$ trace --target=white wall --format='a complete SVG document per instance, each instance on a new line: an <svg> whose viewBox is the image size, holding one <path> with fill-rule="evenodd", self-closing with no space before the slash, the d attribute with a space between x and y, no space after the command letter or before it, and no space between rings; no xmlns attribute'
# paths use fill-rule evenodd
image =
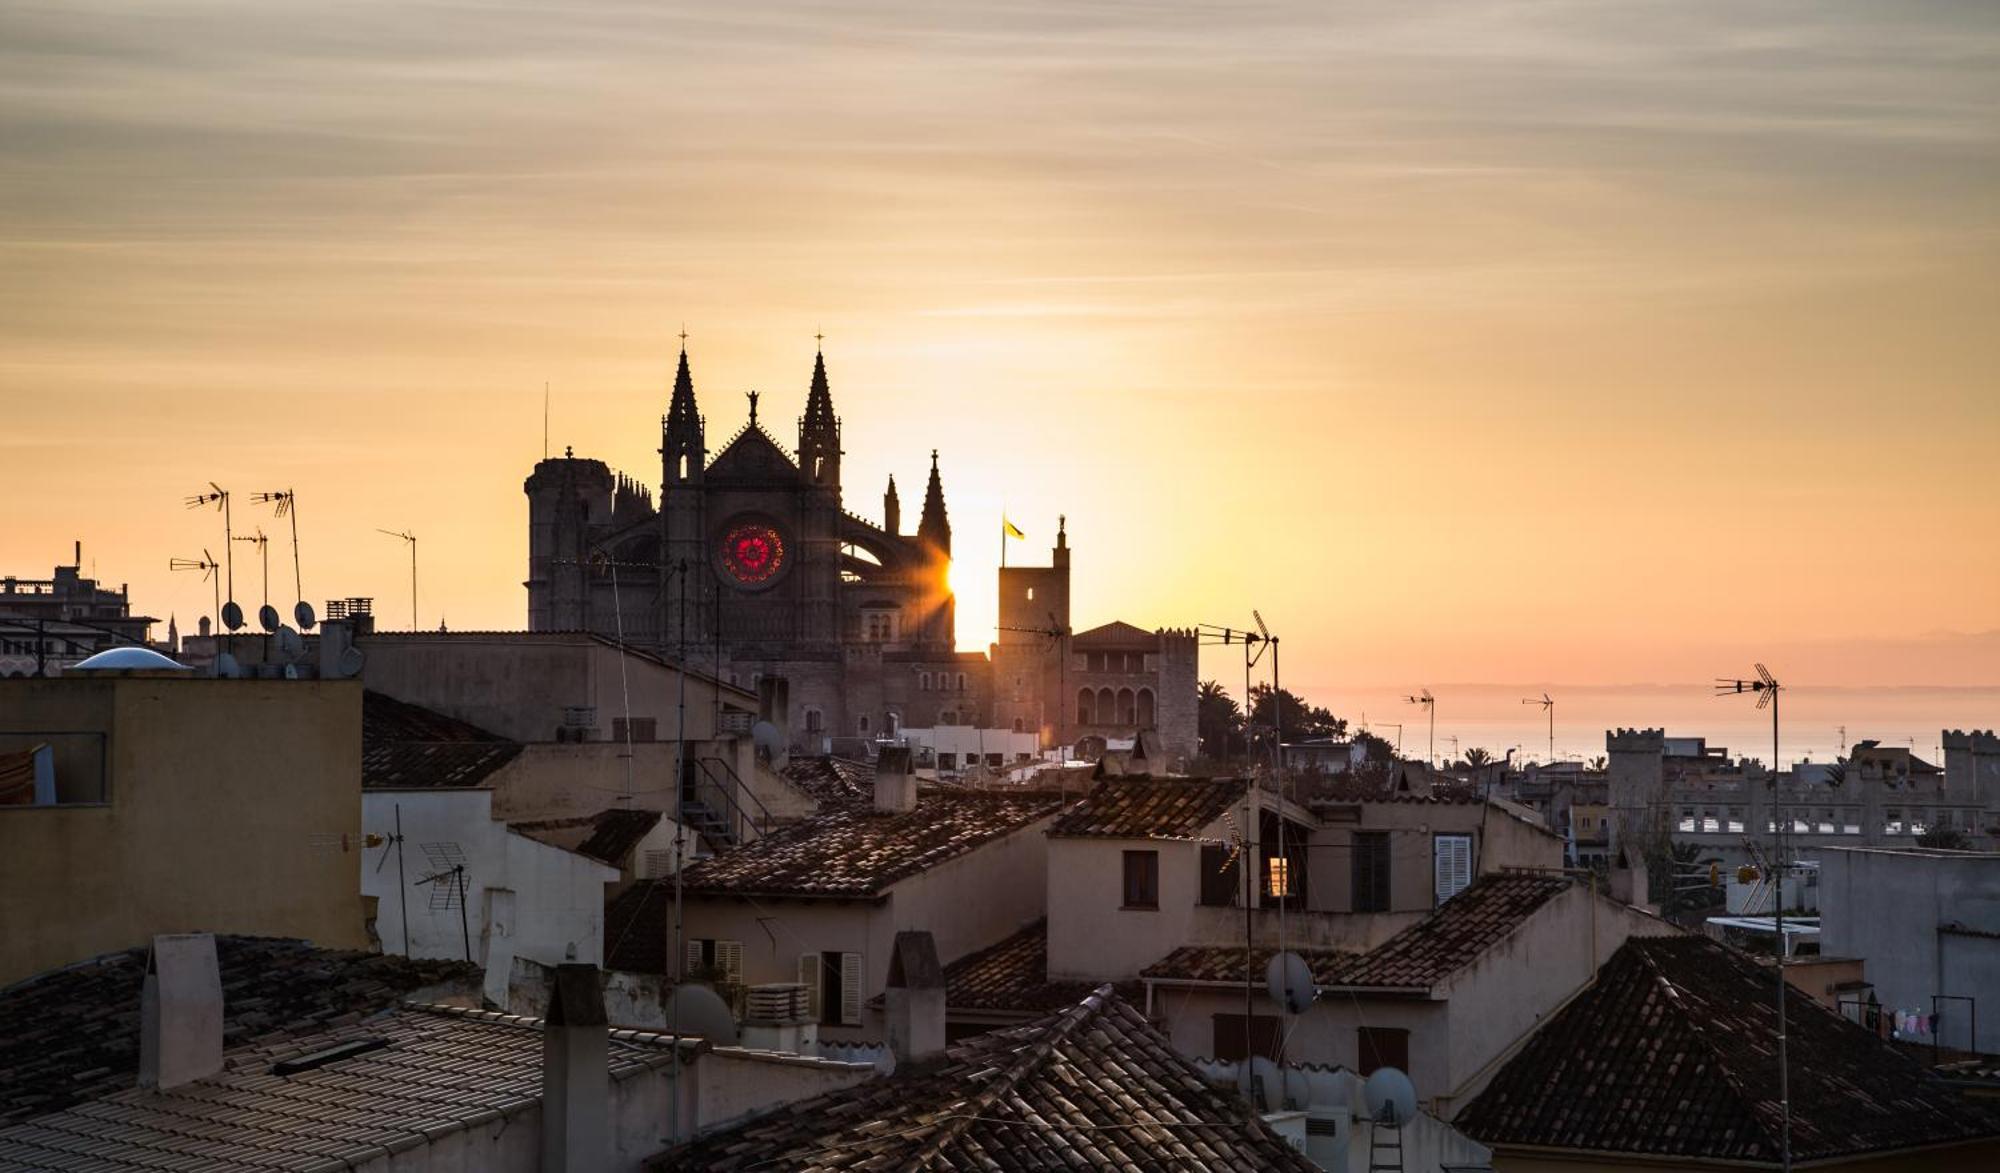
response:
<svg viewBox="0 0 2000 1173"><path fill-rule="evenodd" d="M1095 980L1126 980L1178 947L1195 939L1193 929L1198 910L1199 901L1200 843L1133 839L1051 837L1048 841L1046 893L1050 977ZM1123 909L1124 851L1158 851L1159 855L1159 907L1155 909ZM1228 832L1212 828L1220 839Z"/></svg>
<svg viewBox="0 0 2000 1173"><path fill-rule="evenodd" d="M399 806L403 836L401 877L394 844L364 850L361 862L362 894L377 897L377 929L384 952L404 954L404 900L408 908L408 955L421 958L464 959L469 936L472 960L487 970L487 996L504 1006L514 956L554 965L566 960L602 964L605 885L618 880L618 870L513 833L491 817L491 792L481 789L365 791L362 806L364 833L387 837L395 831ZM433 885L417 883L433 872L435 855L425 845L456 844L466 867L463 921L458 906L432 908Z"/></svg>

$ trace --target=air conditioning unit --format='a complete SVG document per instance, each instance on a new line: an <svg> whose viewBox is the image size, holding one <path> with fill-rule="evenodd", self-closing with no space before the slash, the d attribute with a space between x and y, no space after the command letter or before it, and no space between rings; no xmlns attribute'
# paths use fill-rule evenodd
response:
<svg viewBox="0 0 2000 1173"><path fill-rule="evenodd" d="M596 706L565 706L562 711L562 720L555 739L559 742L580 742L588 740L597 723Z"/></svg>

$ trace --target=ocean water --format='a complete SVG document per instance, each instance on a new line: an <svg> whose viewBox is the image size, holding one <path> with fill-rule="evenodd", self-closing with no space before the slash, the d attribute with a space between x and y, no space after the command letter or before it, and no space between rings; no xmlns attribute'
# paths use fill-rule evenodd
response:
<svg viewBox="0 0 2000 1173"><path fill-rule="evenodd" d="M1436 751L1440 758L1475 745L1499 756L1515 746L1517 759L1544 760L1549 756L1549 725L1541 706L1520 703L1546 694L1554 699L1556 758L1603 755L1607 729L1662 728L1671 736L1702 736L1736 756L1771 757L1772 712L1755 708L1755 696L1715 697L1712 684L1590 685L1535 684L1441 684L1429 686L1436 699ZM1909 686L1866 688L1804 686L1783 691L1779 699L1779 746L1784 762L1830 760L1862 738L1912 748L1920 757L1941 765L1940 730L2000 727L2000 687ZM1400 722L1402 752L1419 760L1426 753L1427 717L1420 707L1403 701L1404 689L1302 685L1297 691L1359 727L1365 719L1374 732L1395 743Z"/></svg>

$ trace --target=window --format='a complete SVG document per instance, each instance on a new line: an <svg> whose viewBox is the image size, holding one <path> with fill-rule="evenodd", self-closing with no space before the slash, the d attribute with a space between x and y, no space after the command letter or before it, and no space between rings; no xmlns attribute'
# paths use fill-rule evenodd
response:
<svg viewBox="0 0 2000 1173"><path fill-rule="evenodd" d="M1409 1031L1405 1029L1370 1027L1359 1027L1357 1031L1357 1073L1364 1077L1383 1067L1393 1067L1408 1073L1408 1053Z"/></svg>
<svg viewBox="0 0 2000 1173"><path fill-rule="evenodd" d="M1155 724L1155 700L1153 691L1148 688L1143 688L1138 691L1137 698L1137 723L1143 728L1152 728Z"/></svg>
<svg viewBox="0 0 2000 1173"><path fill-rule="evenodd" d="M919 674L918 686L920 691L930 691L932 680L930 672L926 671Z"/></svg>
<svg viewBox="0 0 2000 1173"><path fill-rule="evenodd" d="M1213 1014L1213 1057L1220 1061L1240 1061L1254 1054L1274 1061L1278 1058L1282 1022L1277 1016L1257 1015L1250 1019L1250 1026L1246 1033L1244 1015L1240 1014Z"/></svg>
<svg viewBox="0 0 2000 1173"><path fill-rule="evenodd" d="M1727 812L1727 830L1732 833L1742 833L1745 828L1743 816L1743 807L1728 807Z"/></svg>
<svg viewBox="0 0 2000 1173"><path fill-rule="evenodd" d="M1692 832L1696 830L1695 812L1692 807L1683 807L1680 812L1680 816L1677 825L1677 830L1684 832Z"/></svg>
<svg viewBox="0 0 2000 1173"><path fill-rule="evenodd" d="M656 717L636 717L629 720L618 716L612 720L612 738L614 742L651 743L657 740Z"/></svg>
<svg viewBox="0 0 2000 1173"><path fill-rule="evenodd" d="M742 985L742 943L738 941L691 938L686 941L686 975L694 980L707 980L721 984Z"/></svg>
<svg viewBox="0 0 2000 1173"><path fill-rule="evenodd" d="M1714 833L1720 831L1721 825L1714 809L1704 809L1701 814L1700 830L1705 833Z"/></svg>
<svg viewBox="0 0 2000 1173"><path fill-rule="evenodd" d="M1035 598L1034 587L1031 586L1026 589L1026 599L1031 601Z"/></svg>
<svg viewBox="0 0 2000 1173"><path fill-rule="evenodd" d="M938 766L941 771L955 771L957 767L957 754L953 752L940 752L938 756Z"/></svg>
<svg viewBox="0 0 2000 1173"><path fill-rule="evenodd" d="M1016 733L1020 733L1024 731L1024 724L1023 719L1019 717L1014 717L1012 724L1012 730Z"/></svg>
<svg viewBox="0 0 2000 1173"><path fill-rule="evenodd" d="M1472 837L1468 834L1439 834L1434 837L1434 888L1435 904L1441 905L1469 886L1472 879Z"/></svg>
<svg viewBox="0 0 2000 1173"><path fill-rule="evenodd" d="M823 1025L860 1026L864 979L861 953L827 952L808 952L799 958L799 981L807 987L811 1013Z"/></svg>
<svg viewBox="0 0 2000 1173"><path fill-rule="evenodd" d="M1266 869L1265 894L1270 897L1282 899L1293 895L1290 869L1292 861L1284 857L1269 857L1265 859Z"/></svg>
<svg viewBox="0 0 2000 1173"><path fill-rule="evenodd" d="M1123 852L1123 907L1137 909L1155 909L1159 908L1158 887L1158 869L1159 855L1157 851L1144 850Z"/></svg>
<svg viewBox="0 0 2000 1173"><path fill-rule="evenodd" d="M1352 868L1352 912L1384 912L1390 910L1390 865L1389 836L1387 832L1354 832L1352 839L1351 864Z"/></svg>
<svg viewBox="0 0 2000 1173"><path fill-rule="evenodd" d="M817 708L807 708L805 712L806 731L816 733L823 730L823 713Z"/></svg>
<svg viewBox="0 0 2000 1173"><path fill-rule="evenodd" d="M1086 688L1079 691L1077 702L1077 724L1082 725L1094 725L1095 695L1091 689Z"/></svg>
<svg viewBox="0 0 2000 1173"><path fill-rule="evenodd" d="M940 714L938 723L941 725L950 726L958 724L958 714L953 710L946 710Z"/></svg>
<svg viewBox="0 0 2000 1173"><path fill-rule="evenodd" d="M962 692L966 690L967 686L967 675L961 671L956 677L956 689Z"/></svg>
<svg viewBox="0 0 2000 1173"><path fill-rule="evenodd" d="M867 734L870 730L870 720L868 716L863 715L858 718L858 732L862 734Z"/></svg>
<svg viewBox="0 0 2000 1173"><path fill-rule="evenodd" d="M1227 907L1235 904L1242 885L1242 878L1239 869L1239 853L1222 844L1204 844L1201 850L1200 904L1213 907Z"/></svg>

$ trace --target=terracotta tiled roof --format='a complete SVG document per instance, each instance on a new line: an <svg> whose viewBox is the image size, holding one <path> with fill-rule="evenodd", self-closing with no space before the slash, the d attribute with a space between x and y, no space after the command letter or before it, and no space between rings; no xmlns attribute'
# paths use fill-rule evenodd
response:
<svg viewBox="0 0 2000 1173"><path fill-rule="evenodd" d="M868 764L832 755L793 757L782 770L783 775L823 806L857 803L872 803L874 770Z"/></svg>
<svg viewBox="0 0 2000 1173"><path fill-rule="evenodd" d="M1565 878L1522 875L1490 875L1481 878L1437 910L1366 953L1355 954L1326 951L1297 951L1308 961L1318 985L1378 989L1431 989L1511 934L1548 901L1571 885ZM1142 972L1144 977L1166 979L1240 981L1245 971L1243 948L1192 946L1180 948ZM1259 981L1272 950L1261 950L1251 959Z"/></svg>
<svg viewBox="0 0 2000 1173"><path fill-rule="evenodd" d="M477 787L521 753L520 745L454 718L368 690L363 702L363 788L375 789L452 788Z"/></svg>
<svg viewBox="0 0 2000 1173"><path fill-rule="evenodd" d="M1629 939L1605 966L1594 985L1545 1024L1454 1122L1461 1130L1489 1145L1516 1145L1777 1164L1780 1114L1776 1099L1773 982L1769 969L1703 936ZM2000 1136L2000 1117L1928 1076L1920 1063L1803 995L1787 1000L1793 1158L1808 1161Z"/></svg>
<svg viewBox="0 0 2000 1173"><path fill-rule="evenodd" d="M1047 923L1040 919L993 945L959 959L944 968L948 1008L954 1010L1043 1013L1075 1004L1091 994L1098 983L1086 981L1050 981L1047 975ZM1117 984L1116 993L1127 999L1143 998L1143 985L1135 981Z"/></svg>
<svg viewBox="0 0 2000 1173"><path fill-rule="evenodd" d="M1074 649L1155 650L1159 642L1159 635L1122 621L1115 621L1075 634L1071 637L1070 646Z"/></svg>
<svg viewBox="0 0 2000 1173"><path fill-rule="evenodd" d="M1259 1120L1246 1121L1238 1100L1210 1086L1137 1011L1105 986L1081 1002L1032 1023L986 1033L954 1045L942 1059L789 1107L736 1128L712 1134L648 1163L653 1171L700 1170L722 1173L781 1168L792 1171L925 1169L999 1171L1062 1169L1305 1171L1315 1168Z"/></svg>
<svg viewBox="0 0 2000 1173"><path fill-rule="evenodd" d="M232 1050L221 1072L165 1092L128 1087L88 1105L0 1129L0 1169L72 1169L116 1173L177 1169L245 1173L255 1170L318 1170L381 1167L385 1158L475 1128L505 1129L517 1116L537 1109L542 1083L542 1034L538 1021L484 1011L406 1006L372 1021ZM671 1065L670 1041L644 1032L613 1030L606 1065L613 1080ZM361 1039L381 1040L387 1045L283 1076L272 1073L273 1063Z"/></svg>
<svg viewBox="0 0 2000 1173"><path fill-rule="evenodd" d="M1394 772L1364 768L1319 778L1303 801L1308 804L1369 802L1453 804L1476 804L1485 800L1478 787L1449 778L1439 778L1427 792L1402 785Z"/></svg>
<svg viewBox="0 0 2000 1173"><path fill-rule="evenodd" d="M131 949L37 976L0 991L0 1125L28 1118L133 1086L138 1068L140 993L145 967L145 950ZM428 995L478 997L480 970L462 963L317 949L297 940L220 936L216 941L223 990L225 1046L311 1034L387 1009L415 991L447 986L448 992Z"/></svg>
<svg viewBox="0 0 2000 1173"><path fill-rule="evenodd" d="M743 896L873 899L897 882L1042 820L1060 808L1061 796L1045 791L928 791L921 794L914 810L901 814L879 814L871 806L835 808L689 866L682 875L685 894L696 897ZM606 913L607 967L636 972L664 972L668 908L672 905L673 879L643 880L624 891Z"/></svg>
<svg viewBox="0 0 2000 1173"><path fill-rule="evenodd" d="M574 852L616 867L621 867L636 845L658 825L663 816L660 811L628 808L610 808L591 816L523 821L508 824L511 830L550 845Z"/></svg>
<svg viewBox="0 0 2000 1173"><path fill-rule="evenodd" d="M1193 839L1244 798L1248 783L1240 779L1107 778L1094 786L1085 798L1057 819L1048 832L1052 837L1085 837L1179 839Z"/></svg>

